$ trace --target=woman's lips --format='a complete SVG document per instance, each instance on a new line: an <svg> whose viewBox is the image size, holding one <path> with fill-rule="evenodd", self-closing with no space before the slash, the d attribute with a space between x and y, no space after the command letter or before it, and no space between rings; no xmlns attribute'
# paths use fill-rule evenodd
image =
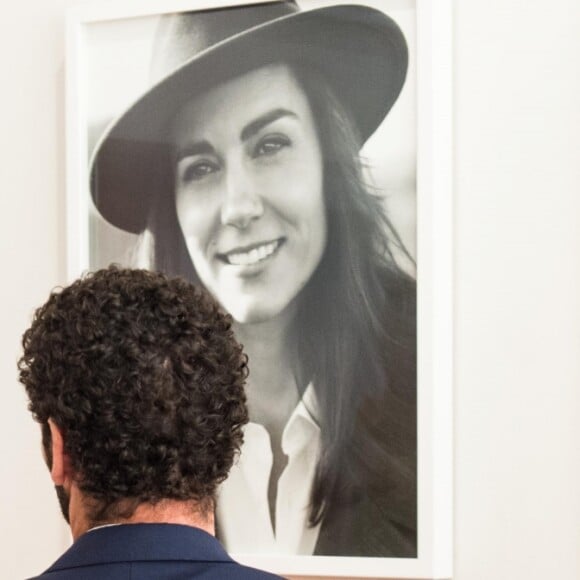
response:
<svg viewBox="0 0 580 580"><path fill-rule="evenodd" d="M279 249L283 244L286 239L282 237L277 239L235 248L227 252L217 254L218 259L231 266L251 266L262 262L272 257Z"/></svg>

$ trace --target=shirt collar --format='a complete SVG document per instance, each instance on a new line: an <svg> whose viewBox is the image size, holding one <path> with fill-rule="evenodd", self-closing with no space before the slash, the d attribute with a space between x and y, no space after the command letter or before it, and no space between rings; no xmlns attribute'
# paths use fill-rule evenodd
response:
<svg viewBox="0 0 580 580"><path fill-rule="evenodd" d="M315 391L311 383L310 383L305 390L301 399L289 418L283 431L281 443L283 451L287 455L292 455L296 453L315 437L319 435L320 429L317 418L318 416L318 409Z"/></svg>
<svg viewBox="0 0 580 580"><path fill-rule="evenodd" d="M268 503L268 490L273 460L270 435L263 425L256 423L246 424L244 431L244 442L239 459L232 469L228 478L220 487L217 505L217 520L220 537L231 552L238 553L255 553L311 555L314 551L321 524L313 527L308 524L310 496L320 449L320 429L317 422L318 411L314 387L309 385L285 424L282 435L282 448L287 457L287 463L279 477L276 505L276 531L273 530Z"/></svg>

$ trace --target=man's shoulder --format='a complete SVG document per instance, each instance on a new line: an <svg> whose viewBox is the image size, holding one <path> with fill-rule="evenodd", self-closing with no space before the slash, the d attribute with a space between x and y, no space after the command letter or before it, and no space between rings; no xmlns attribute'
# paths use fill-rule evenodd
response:
<svg viewBox="0 0 580 580"><path fill-rule="evenodd" d="M168 580L186 578L202 578L209 580L267 580L281 577L245 566L233 560L214 537L200 529L189 526L169 524L133 524L101 528L85 533L44 573L33 580L102 580L129 580L134 577L143 580Z"/></svg>
<svg viewBox="0 0 580 580"><path fill-rule="evenodd" d="M143 580L179 580L183 578L194 579L199 577L205 580L280 580L282 577L263 571L242 565L234 561L226 562L121 562L48 571L28 580L80 580L129 580L134 577Z"/></svg>

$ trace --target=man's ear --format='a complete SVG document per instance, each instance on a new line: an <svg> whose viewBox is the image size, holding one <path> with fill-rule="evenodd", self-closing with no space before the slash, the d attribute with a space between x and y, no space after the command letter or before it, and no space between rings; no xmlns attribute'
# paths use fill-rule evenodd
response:
<svg viewBox="0 0 580 580"><path fill-rule="evenodd" d="M60 486L66 486L71 480L71 470L69 458L64 449L64 438L63 433L59 426L50 418L48 421L51 437L50 446L52 462L50 469L52 479L55 485Z"/></svg>

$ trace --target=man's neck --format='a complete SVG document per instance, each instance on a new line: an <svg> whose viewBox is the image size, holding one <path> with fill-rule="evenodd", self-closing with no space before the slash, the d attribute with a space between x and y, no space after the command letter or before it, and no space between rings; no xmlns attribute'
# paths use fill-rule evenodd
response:
<svg viewBox="0 0 580 580"><path fill-rule="evenodd" d="M190 526L202 529L211 535L215 535L214 514L211 510L207 513L199 507L199 504L193 501L163 500L155 504L145 503L139 504L131 516L124 518L115 518L99 522L96 526L91 524L86 511L86 503L77 487L76 493L72 492L70 507L70 525L72 534L75 541L82 535L94 527L102 525L121 524L156 523L177 524Z"/></svg>

